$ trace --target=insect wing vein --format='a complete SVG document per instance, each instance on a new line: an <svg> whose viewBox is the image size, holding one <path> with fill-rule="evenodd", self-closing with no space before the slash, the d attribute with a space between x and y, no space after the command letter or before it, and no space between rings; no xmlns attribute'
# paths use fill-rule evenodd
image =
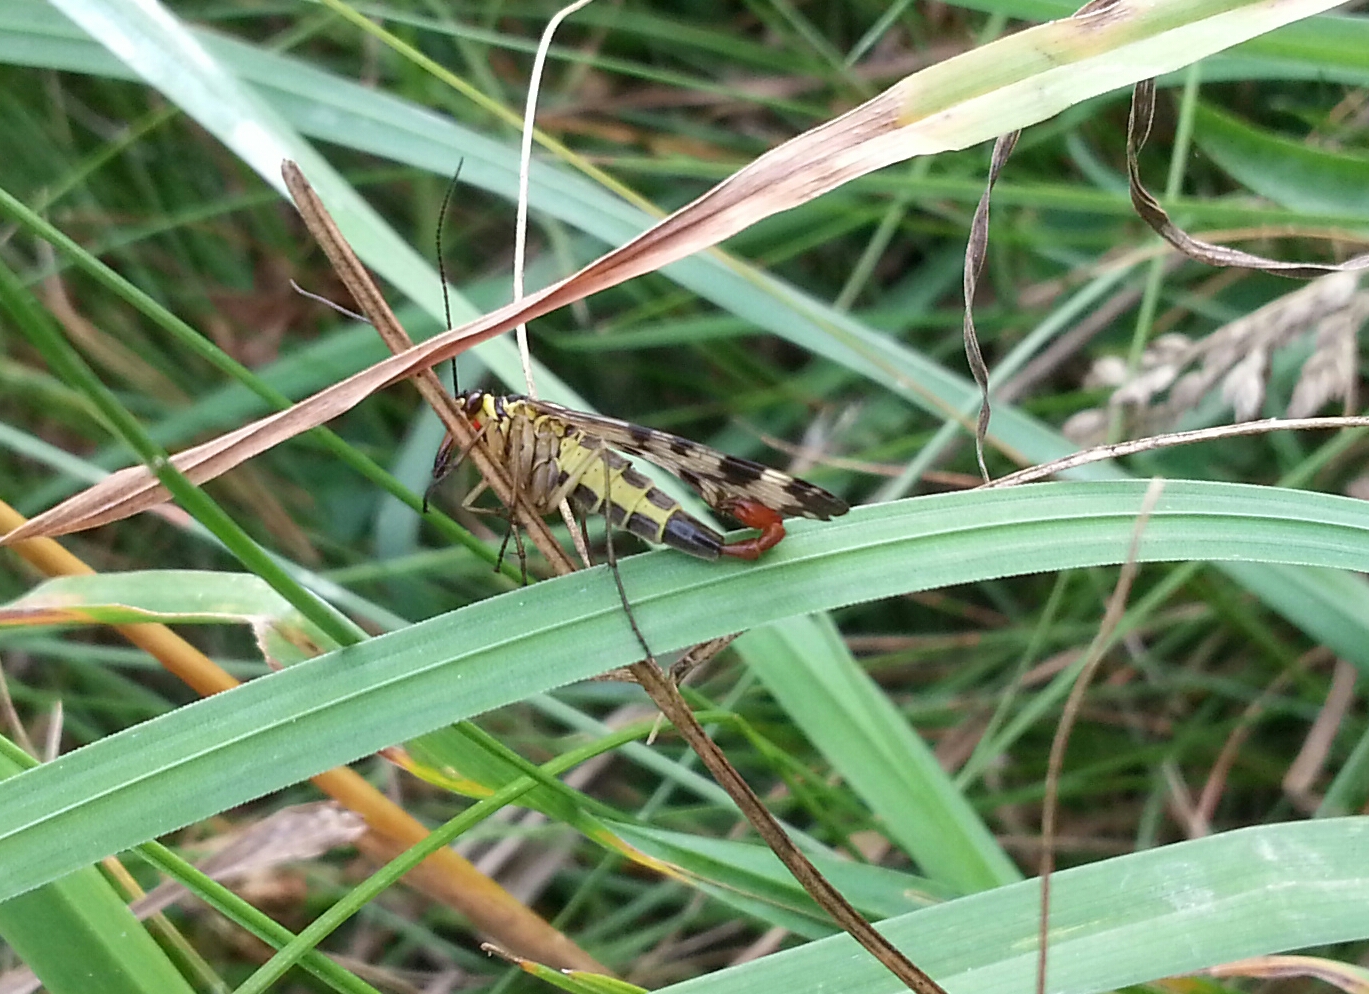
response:
<svg viewBox="0 0 1369 994"><path fill-rule="evenodd" d="M734 501L755 501L785 516L799 516L824 520L848 511L846 503L822 488L750 460L728 455L696 442L662 431L620 420L570 409L545 401L528 399L526 404L589 435L597 437L612 447L641 456L674 474L696 489L710 506L726 511Z"/></svg>

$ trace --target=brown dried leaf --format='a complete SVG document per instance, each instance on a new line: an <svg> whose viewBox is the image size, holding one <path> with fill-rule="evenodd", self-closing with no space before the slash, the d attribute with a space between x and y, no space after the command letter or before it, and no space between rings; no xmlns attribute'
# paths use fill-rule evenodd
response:
<svg viewBox="0 0 1369 994"><path fill-rule="evenodd" d="M1137 212L1153 230L1177 249L1195 260L1214 266L1230 266L1253 269L1293 278L1316 278L1332 273L1352 272L1369 268L1369 254L1363 254L1337 264L1298 263L1276 260L1194 238L1175 225L1156 199L1143 185L1140 178L1138 156L1148 137L1153 119L1155 88L1154 78L1135 84L1128 125L1127 162L1131 199Z"/></svg>
<svg viewBox="0 0 1369 994"><path fill-rule="evenodd" d="M972 316L975 292L987 253L989 230L989 209L992 190L1020 137L1020 130L998 137L994 144L988 178L973 216L965 256L963 279L964 308L963 327L963 341L969 367L981 394L981 402L976 427L976 455L982 479L987 483L989 476L983 451L991 414L989 396L989 372L981 352ZM1092 4L1079 11L1084 14Z"/></svg>
<svg viewBox="0 0 1369 994"><path fill-rule="evenodd" d="M1315 978L1337 987L1348 994L1369 994L1369 972L1362 967L1322 957L1290 955L1269 955L1242 960L1203 970L1203 974L1220 979L1243 977L1267 980L1293 978Z"/></svg>

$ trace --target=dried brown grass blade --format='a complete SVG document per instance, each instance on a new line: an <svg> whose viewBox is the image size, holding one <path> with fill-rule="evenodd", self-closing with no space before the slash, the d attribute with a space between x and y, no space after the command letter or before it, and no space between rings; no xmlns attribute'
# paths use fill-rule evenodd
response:
<svg viewBox="0 0 1369 994"><path fill-rule="evenodd" d="M638 237L600 258L565 280L386 359L284 410L173 456L171 462L194 483L201 484L284 441L343 414L376 391L422 371L524 322L712 246L766 216L805 202L873 169L907 157L911 152L900 142L869 142L895 137L909 122L901 117L908 97L898 85L857 108L770 151ZM165 501L169 496L145 467L129 467L36 517L0 543L42 536L53 537L116 522Z"/></svg>
<svg viewBox="0 0 1369 994"><path fill-rule="evenodd" d="M1321 957L1290 955L1270 955L1232 962L1203 970L1199 974L1220 979L1235 978L1256 978L1264 980L1295 978L1312 978L1321 980L1349 994L1369 994L1369 982L1362 967Z"/></svg>
<svg viewBox="0 0 1369 994"><path fill-rule="evenodd" d="M1361 254L1338 264L1323 264L1280 261L1194 238L1175 225L1156 199L1142 184L1139 169L1139 154L1148 138L1153 120L1155 97L1155 83L1152 78L1135 84L1128 124L1127 163L1131 199L1137 212L1155 232L1184 254L1208 265L1247 268L1293 278L1314 278L1337 272L1357 271L1369 268L1369 254Z"/></svg>
<svg viewBox="0 0 1369 994"><path fill-rule="evenodd" d="M1298 807L1310 813L1315 813L1325 799L1316 793L1315 787L1346 721L1349 710L1355 706L1358 670L1344 659L1337 659L1334 665L1331 685L1312 725L1307 731L1302 747L1283 777L1281 786L1286 796Z"/></svg>
<svg viewBox="0 0 1369 994"><path fill-rule="evenodd" d="M314 190L295 163L287 161L281 165L283 178L310 232L324 251L337 274L391 352L399 356L415 346L388 305L372 277L341 233ZM457 411L453 400L431 368L422 368L414 376L415 385L474 464L505 507L512 508L518 523L559 573L569 572L575 567L551 534L544 520L516 498L505 467L491 457L486 446L477 440L471 423Z"/></svg>
<svg viewBox="0 0 1369 994"><path fill-rule="evenodd" d="M1107 445L1093 447L1001 477L983 485L982 489L993 489L1021 485L1043 479L1089 464L1160 449L1228 438L1250 436L1285 430L1319 430L1364 428L1369 427L1369 416L1287 419L1273 418L1158 435Z"/></svg>
<svg viewBox="0 0 1369 994"><path fill-rule="evenodd" d="M672 679L653 662L641 662L630 667L632 674L698 755L715 779L729 794L766 843L805 890L833 919L850 936L916 994L946 994L945 990L874 928L821 873L790 839L782 827L699 723Z"/></svg>
<svg viewBox="0 0 1369 994"><path fill-rule="evenodd" d="M964 308L963 336L968 365L981 393L981 404L976 426L976 454L982 480L987 483L990 479L984 456L984 444L990 419L989 372L980 348L972 315L976 287L986 258L989 234L989 210L992 191L1022 132L1015 131L997 138L994 144L988 178L972 219L965 257L963 281Z"/></svg>

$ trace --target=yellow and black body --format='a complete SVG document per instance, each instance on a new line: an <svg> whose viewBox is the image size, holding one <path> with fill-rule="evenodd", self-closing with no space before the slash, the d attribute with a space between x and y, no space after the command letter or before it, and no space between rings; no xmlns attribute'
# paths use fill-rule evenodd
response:
<svg viewBox="0 0 1369 994"><path fill-rule="evenodd" d="M588 414L530 398L471 390L458 395L458 406L475 427L497 461L504 466L518 495L536 512L547 516L566 499L584 515L605 515L612 524L642 538L711 561L725 554L753 560L783 537L782 517L798 515L824 520L848 511L843 501L819 487L748 460L730 456L675 435L623 421ZM664 467L693 486L710 506L762 531L761 536L728 544L720 533L691 515L614 449L636 453ZM433 470L434 486L456 466L450 435L439 451ZM467 497L467 504L487 487L482 481Z"/></svg>

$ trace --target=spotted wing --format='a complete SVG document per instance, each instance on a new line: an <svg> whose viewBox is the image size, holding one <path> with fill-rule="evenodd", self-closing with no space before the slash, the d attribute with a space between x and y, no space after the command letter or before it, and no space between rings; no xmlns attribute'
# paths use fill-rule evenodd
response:
<svg viewBox="0 0 1369 994"><path fill-rule="evenodd" d="M844 501L820 487L750 460L725 454L702 444L665 432L624 421L570 409L541 400L527 400L528 404L543 413L561 420L589 434L600 437L611 447L643 457L684 480L713 508L727 512L736 501L749 501L761 504L786 517L798 516L823 520L846 513L850 509Z"/></svg>

